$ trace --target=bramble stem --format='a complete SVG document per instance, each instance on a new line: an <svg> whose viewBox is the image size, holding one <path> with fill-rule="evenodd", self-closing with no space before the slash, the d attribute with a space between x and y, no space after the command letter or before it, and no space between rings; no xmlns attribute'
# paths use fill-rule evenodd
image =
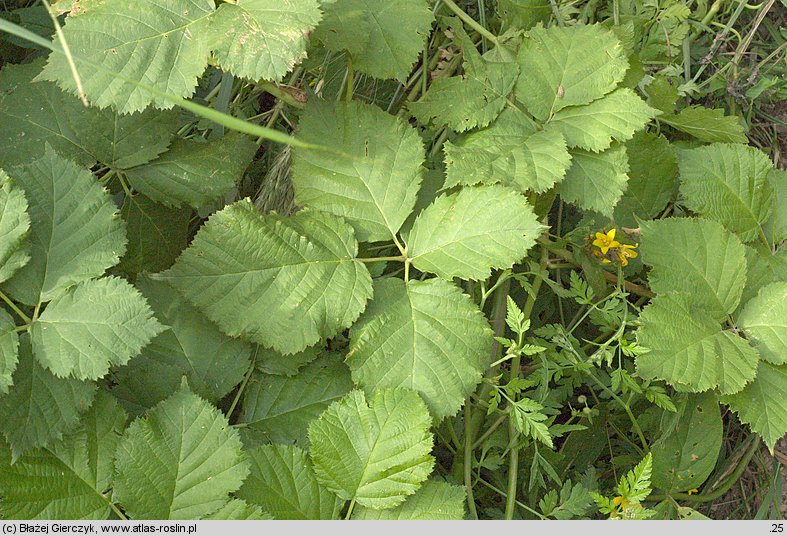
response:
<svg viewBox="0 0 787 536"><path fill-rule="evenodd" d="M497 46L499 44L496 36L490 32L466 13L452 0L442 0L444 4L469 26L479 33L483 37L489 40Z"/></svg>

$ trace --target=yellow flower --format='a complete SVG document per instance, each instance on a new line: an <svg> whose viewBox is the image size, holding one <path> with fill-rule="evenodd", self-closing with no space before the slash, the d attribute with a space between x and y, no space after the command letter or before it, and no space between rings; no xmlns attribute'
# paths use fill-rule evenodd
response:
<svg viewBox="0 0 787 536"><path fill-rule="evenodd" d="M638 244L631 245L625 244L620 244L617 253L618 258L622 266L627 266L629 258L635 258L639 255L634 249L638 247Z"/></svg>
<svg viewBox="0 0 787 536"><path fill-rule="evenodd" d="M598 232L595 233L595 239L592 243L592 245L598 247L601 251L602 254L606 254L610 248L615 248L621 245L618 241L615 240L616 229L614 228L605 234Z"/></svg>
<svg viewBox="0 0 787 536"><path fill-rule="evenodd" d="M688 490L688 495L696 494L698 493L698 489L695 488L693 489Z"/></svg>

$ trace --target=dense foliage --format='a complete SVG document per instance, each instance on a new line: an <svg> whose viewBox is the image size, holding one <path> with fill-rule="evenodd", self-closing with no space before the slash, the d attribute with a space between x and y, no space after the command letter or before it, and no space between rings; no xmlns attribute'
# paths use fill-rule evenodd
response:
<svg viewBox="0 0 787 536"><path fill-rule="evenodd" d="M763 445L772 453L787 430L787 225L785 172L779 168L778 124L772 103L784 101L784 34L770 10L775 5L675 0L496 0L106 0L4 1L0 26L0 312L0 518L226 519L699 518L698 508L732 488ZM757 517L780 517L780 470L763 471Z"/></svg>

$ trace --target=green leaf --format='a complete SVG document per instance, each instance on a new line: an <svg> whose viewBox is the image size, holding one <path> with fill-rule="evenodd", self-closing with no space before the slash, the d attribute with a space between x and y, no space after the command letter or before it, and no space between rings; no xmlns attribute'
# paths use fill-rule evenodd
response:
<svg viewBox="0 0 787 536"><path fill-rule="evenodd" d="M238 434L219 410L191 392L184 383L180 390L151 410L146 417L137 419L128 427L117 448L114 497L133 519L199 519L221 508L228 500L228 494L239 489L249 471L248 462L244 459Z"/></svg>
<svg viewBox="0 0 787 536"><path fill-rule="evenodd" d="M398 279L388 278L375 281L374 299L351 331L351 348L346 360L352 372L354 381L369 393L385 388L406 387L419 392L437 419L456 413L466 397L474 391L488 365L492 333L485 318L469 298L451 283L438 279L404 282Z"/></svg>
<svg viewBox="0 0 787 536"><path fill-rule="evenodd" d="M394 78L404 83L423 48L434 18L428 3L424 0L331 0L322 2L324 17L314 34L313 38L324 43L327 49L333 52L348 51L356 69L373 77L383 79Z"/></svg>
<svg viewBox="0 0 787 536"><path fill-rule="evenodd" d="M179 139L173 143L171 149L155 160L144 165L130 169L125 173L132 187L154 200L168 206L180 206L184 204L197 208L221 198L231 189L242 176L257 151L256 142L244 134L230 133L220 139L203 142Z"/></svg>
<svg viewBox="0 0 787 536"><path fill-rule="evenodd" d="M318 481L341 498L374 509L392 508L400 504L417 490L433 469L435 459L430 455L433 439L430 432L431 418L426 406L416 393L406 388L377 390L368 404L362 391L352 391L346 397L330 406L309 428L311 455Z"/></svg>
<svg viewBox="0 0 787 536"><path fill-rule="evenodd" d="M90 408L96 388L94 384L69 378L58 378L39 365L33 357L28 336L24 334L20 339L18 364L13 376L13 387L7 395L0 397L0 429L11 447L14 460L32 449L46 446L61 439L64 433L69 433L77 427L81 413Z"/></svg>
<svg viewBox="0 0 787 536"><path fill-rule="evenodd" d="M713 392L689 397L683 413L671 431L654 442L651 449L653 456L653 484L668 493L682 492L700 487L705 481L714 469L721 447L723 435L723 425L717 396Z"/></svg>
<svg viewBox="0 0 787 536"><path fill-rule="evenodd" d="M621 144L614 144L611 148L601 153L596 153L579 150L571 151L572 163L563 181L558 187L557 191L565 201L571 202L586 210L593 210L603 215L611 217L616 204L622 196L627 184L629 167L626 146Z"/></svg>
<svg viewBox="0 0 787 536"><path fill-rule="evenodd" d="M571 157L567 150L565 140L558 131L550 129L538 131L528 122L523 113L508 109L503 111L495 122L488 128L468 135L455 144L447 141L445 145L445 157L447 178L445 186L500 183L524 191L544 192L562 179L571 162Z"/></svg>
<svg viewBox="0 0 787 536"><path fill-rule="evenodd" d="M261 79L278 81L306 56L307 37L321 19L320 3L316 0L242 0L237 3L223 3L212 17L211 30L218 42L213 49L218 64L225 70L237 76L257 81Z"/></svg>
<svg viewBox="0 0 787 536"><path fill-rule="evenodd" d="M787 401L784 395L787 390L787 366L776 366L760 360L756 378L748 386L738 393L722 398L722 402L729 405L731 409L737 413L741 422L750 425L752 431L759 434L773 454L775 443L787 433Z"/></svg>
<svg viewBox="0 0 787 536"><path fill-rule="evenodd" d="M113 111L84 106L78 98L62 91L53 82L33 80L43 67L43 62L35 61L29 64L6 65L0 73L0 137L0 166L26 165L39 158L47 143L60 153L82 166L89 166L98 161L115 169L123 169L146 163L165 151L179 125L179 113L175 111L166 112L151 110L142 113L122 115Z"/></svg>
<svg viewBox="0 0 787 536"><path fill-rule="evenodd" d="M529 112L540 120L547 120L560 110L568 107L588 104L612 91L623 78L628 66L625 52L614 34L597 25L541 28L533 28L527 35L520 49L518 59L521 74L516 86L516 98L525 104Z"/></svg>
<svg viewBox="0 0 787 536"><path fill-rule="evenodd" d="M504 186L465 187L456 193L439 197L417 217L407 238L408 254L414 266L421 271L435 273L446 279L457 277L462 279L485 280L491 276L491 269L509 268L525 256L545 227L540 224L532 208L523 196Z"/></svg>
<svg viewBox="0 0 787 536"><path fill-rule="evenodd" d="M541 22L545 23L549 20L551 13L549 1L544 0L498 0L498 11L502 19L507 22L509 27L524 29L528 29Z"/></svg>
<svg viewBox="0 0 787 536"><path fill-rule="evenodd" d="M295 353L350 326L362 311L371 295L371 278L365 265L353 259L357 253L357 244L351 228L339 218L320 212L302 211L290 218L261 214L245 199L227 207L210 218L171 269L156 276L175 288L231 337L239 336L284 353Z"/></svg>
<svg viewBox="0 0 787 536"><path fill-rule="evenodd" d="M110 512L110 499L103 493L112 486L115 451L126 423L126 415L110 395L99 392L91 408L82 418L79 429L48 448L30 452L12 464L0 449L0 488L4 493L4 498L0 505L0 514L6 519L66 519L70 520L83 519L106 520Z"/></svg>
<svg viewBox="0 0 787 536"><path fill-rule="evenodd" d="M6 281L30 260L28 239L30 228L30 218L27 212L28 204L24 193L4 171L0 168L0 283Z"/></svg>
<svg viewBox="0 0 787 536"><path fill-rule="evenodd" d="M191 217L191 210L169 208L154 202L142 195L126 196L120 213L126 223L128 241L127 250L118 267L120 271L133 277L142 272L156 272L169 268L187 244L188 228Z"/></svg>
<svg viewBox="0 0 787 536"><path fill-rule="evenodd" d="M623 226L638 227L637 219L650 219L661 213L672 197L678 172L677 158L671 144L662 136L647 132L638 132L626 145L630 169L628 173L629 178L625 192L615 208L614 221Z"/></svg>
<svg viewBox="0 0 787 536"><path fill-rule="evenodd" d="M639 331L639 343L652 350L637 357L637 372L645 379L661 378L667 381L679 391L698 392L716 388L725 395L738 392L755 377L759 357L757 351L742 338L729 331L722 331L718 323L706 314L705 310L693 304L693 297L686 293L674 293L657 296L642 312L640 318L642 325Z"/></svg>
<svg viewBox="0 0 787 536"><path fill-rule="evenodd" d="M755 148L743 145L719 143L679 152L681 190L687 207L701 215L719 222L746 242L761 238L765 240L763 227L769 218L773 209L773 191L766 178L773 165L768 156Z"/></svg>
<svg viewBox="0 0 787 536"><path fill-rule="evenodd" d="M772 244L777 244L787 238L787 211L774 209L770 218L763 226L765 234ZM767 180L774 192L774 199L773 204L774 208L787 206L787 171L778 169L773 169L768 173Z"/></svg>
<svg viewBox="0 0 787 536"><path fill-rule="evenodd" d="M293 443L304 447L308 445L307 433L309 424L334 402L346 395L353 387L349 370L337 354L325 354L309 365L296 375L291 377L262 374L253 375L245 392L242 415L238 421L246 424L246 429L274 443L289 444Z"/></svg>
<svg viewBox="0 0 787 536"><path fill-rule="evenodd" d="M228 393L241 382L249 366L251 348L247 343L228 337L170 286L165 283L141 276L137 281L137 286L150 305L157 319L168 327L141 350L141 354L115 373L117 385L111 390L131 412L139 414L168 397L179 388L182 377L186 377L194 393L211 402L216 402Z"/></svg>
<svg viewBox="0 0 787 536"><path fill-rule="evenodd" d="M300 138L307 143L324 143L327 139L338 153L297 149L293 151L293 180L296 203L345 217L354 228L360 241L390 240L399 230L414 206L421 179L421 165L424 159L424 147L417 131L402 121L373 106L356 102L332 104L312 98L300 122Z"/></svg>
<svg viewBox="0 0 787 536"><path fill-rule="evenodd" d="M248 505L245 501L237 499L232 499L218 510L203 518L205 520L214 520L218 521L229 520L241 521L254 520L272 520L273 517L255 505Z"/></svg>
<svg viewBox="0 0 787 536"><path fill-rule="evenodd" d="M50 147L43 156L25 167L17 168L13 176L27 194L31 224L31 260L3 285L13 297L26 304L32 305L51 300L64 289L77 283L102 275L106 269L116 264L125 251L126 242L124 225L116 213L117 209L107 192L97 183L91 173L56 154Z"/></svg>
<svg viewBox="0 0 787 536"><path fill-rule="evenodd" d="M140 0L130 3L123 0L106 0L91 9L89 17L67 17L63 30L64 37L74 57L85 94L91 103L101 108L111 106L122 113L141 111L151 104L161 108L172 108L172 102L149 93L85 62L81 58L126 77L149 85L160 91L186 98L193 94L198 78L207 66L211 40L208 23L216 8L212 0L171 0L165 3L155 0ZM76 84L65 56L54 52L39 78L56 81L65 89L76 93Z"/></svg>
<svg viewBox="0 0 787 536"><path fill-rule="evenodd" d="M586 105L567 107L555 113L548 123L548 128L557 129L564 137L569 147L577 147L591 151L598 152L609 148L613 141L626 141L632 138L635 132L641 129L659 113L648 105L630 89L622 88Z"/></svg>
<svg viewBox="0 0 787 536"><path fill-rule="evenodd" d="M305 366L314 361L320 356L321 348L317 346L313 346L291 355L284 355L273 350L263 348L258 346L255 350L255 365L258 370L265 374L293 377Z"/></svg>
<svg viewBox="0 0 787 536"><path fill-rule="evenodd" d="M418 101L409 103L408 108L415 118L422 124L433 122L437 126L447 126L456 131L460 132L479 127L486 127L497 117L507 104L507 99L513 88L518 76L518 65L513 61L493 61L492 56L497 51L490 51L485 60L475 47L474 43L465 32L459 19L453 18L451 24L454 40L461 48L464 58L464 75L436 78L431 84L426 92Z"/></svg>
<svg viewBox="0 0 787 536"><path fill-rule="evenodd" d="M759 291L768 284L787 280L787 250L781 249L774 253L770 251L760 251L745 245L747 272L746 283L740 301L738 312L751 300L755 298Z"/></svg>
<svg viewBox="0 0 787 536"><path fill-rule="evenodd" d="M377 510L358 506L353 513L353 519L366 520L462 520L465 512L465 492L461 486L452 485L445 482L430 479L426 481L416 493L409 497L400 505L394 508L383 510Z"/></svg>
<svg viewBox="0 0 787 536"><path fill-rule="evenodd" d="M124 365L165 328L155 318L145 299L136 289L123 279L111 277L83 282L55 298L31 325L30 332L34 353L39 362L57 376L71 376L80 380L101 378L108 373L110 366Z"/></svg>
<svg viewBox="0 0 787 536"><path fill-rule="evenodd" d="M13 319L4 309L0 308L0 396L8 393L9 389L12 385L12 376L17 367L19 346L19 341L17 333L15 330L16 326Z"/></svg>
<svg viewBox="0 0 787 536"><path fill-rule="evenodd" d="M327 520L336 519L344 502L329 491L318 482L311 460L303 449L292 445L266 445L247 451L251 464L251 472L236 495L250 503L257 504L276 519L283 520Z"/></svg>
<svg viewBox="0 0 787 536"><path fill-rule="evenodd" d="M706 314L717 320L722 319L736 308L746 279L746 264L744 247L736 236L727 231L718 223L702 219L686 218L670 218L662 220L641 222L641 253L643 262L653 267L649 275L650 288L658 294L673 291L690 293L692 305L706 310Z"/></svg>
<svg viewBox="0 0 787 536"><path fill-rule="evenodd" d="M680 131L687 133L704 142L748 143L748 139L743 129L740 119L736 116L724 116L724 109L709 109L699 106L689 106L677 114L662 115L658 120Z"/></svg>
<svg viewBox="0 0 787 536"><path fill-rule="evenodd" d="M775 365L782 365L787 364L787 282L781 281L766 286L761 289L756 297L747 303L737 320L737 325L744 330L753 341L761 357Z"/></svg>

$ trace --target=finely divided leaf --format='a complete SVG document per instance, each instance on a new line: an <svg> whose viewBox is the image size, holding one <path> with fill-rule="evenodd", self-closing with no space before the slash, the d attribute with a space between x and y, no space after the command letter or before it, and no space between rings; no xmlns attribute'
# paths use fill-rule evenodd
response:
<svg viewBox="0 0 787 536"><path fill-rule="evenodd" d="M278 81L306 56L307 37L321 19L320 3L316 0L241 0L236 3L223 3L212 17L211 30L218 42L213 49L217 61L222 68L237 76L254 80L264 79Z"/></svg>
<svg viewBox="0 0 787 536"><path fill-rule="evenodd" d="M540 224L532 208L523 196L504 186L482 186L478 187L467 187L454 194L441 196L417 217L407 238L408 254L414 266L422 271L435 273L446 279L457 277L463 279L484 280L490 277L491 269L509 268L525 256L545 227Z"/></svg>
<svg viewBox="0 0 787 536"><path fill-rule="evenodd" d="M516 86L516 98L525 104L529 112L540 120L547 120L564 107L588 104L612 91L623 78L628 66L625 52L615 35L598 25L540 28L534 28L528 33L519 52L520 76Z"/></svg>
<svg viewBox="0 0 787 536"><path fill-rule="evenodd" d="M565 180L558 185L558 192L565 201L571 202L586 210L592 210L606 216L611 217L616 204L623 194L627 184L629 167L626 146L619 144L614 144L611 148L601 153L596 153L579 150L571 150L572 164L566 174Z"/></svg>
<svg viewBox="0 0 787 536"><path fill-rule="evenodd" d="M722 331L718 323L707 315L703 309L692 305L692 297L685 293L672 293L655 297L651 304L644 308L640 316L642 326L639 331L639 342L652 350L637 357L637 371L643 378L650 379L657 378L666 380L679 391L698 392L716 388L725 395L738 392L755 377L759 357L757 351L742 338L729 331Z"/></svg>
<svg viewBox="0 0 787 536"><path fill-rule="evenodd" d="M155 319L145 299L134 287L124 280L116 277L108 277L81 283L55 298L31 325L30 332L34 353L39 362L57 376L70 376L81 380L97 379L106 375L111 366L124 365L165 328Z"/></svg>
<svg viewBox="0 0 787 536"><path fill-rule="evenodd" d="M755 148L744 145L716 143L712 145L681 151L679 155L681 190L688 208L706 217L717 221L736 234L745 242L764 237L763 225L768 221L773 209L773 189L766 179L773 166L768 156Z"/></svg>
<svg viewBox="0 0 787 536"><path fill-rule="evenodd" d="M115 452L126 422L126 415L109 394L99 392L92 407L82 418L79 429L46 449L32 451L13 463L0 450L0 487L4 493L4 499L0 503L0 514L6 519L65 519L69 520L86 519L106 520L110 512L110 499L104 492L110 488L112 483Z"/></svg>
<svg viewBox="0 0 787 536"><path fill-rule="evenodd" d="M556 113L548 123L548 128L556 129L563 135L569 147L576 147L596 152L609 148L613 141L627 141L659 113L648 105L630 89L621 88L587 105L567 107Z"/></svg>
<svg viewBox="0 0 787 536"><path fill-rule="evenodd" d="M75 60L86 96L92 104L102 108L111 106L122 113L141 111L151 104L161 108L171 108L173 103L80 60L84 59L127 78L150 85L159 91L186 98L192 95L197 84L197 79L207 67L211 41L208 25L215 8L213 0L137 0L131 3L124 0L106 0L92 9L88 17L67 17L63 33ZM39 78L56 81L64 88L75 93L76 84L65 56L52 52L48 64Z"/></svg>
<svg viewBox="0 0 787 536"><path fill-rule="evenodd" d="M111 391L134 413L141 413L168 397L179 388L182 377L186 377L193 392L211 402L216 402L241 382L249 366L251 347L242 341L228 337L174 289L165 283L140 276L136 284L149 303L157 319L168 327L142 349L140 354L116 372L117 385Z"/></svg>
<svg viewBox="0 0 787 536"><path fill-rule="evenodd" d="M466 498L464 488L444 482L430 479L426 481L420 489L403 503L395 508L383 510L375 510L370 508L358 507L353 511L353 519L368 520L461 520L464 516Z"/></svg>
<svg viewBox="0 0 787 536"><path fill-rule="evenodd" d="M416 130L400 120L371 105L356 102L333 104L312 99L300 123L300 137L304 142L322 144L328 139L337 153L299 149L293 151L293 183L297 203L345 217L355 228L359 241L390 240L398 231L413 209L421 180L421 165L424 159L423 143Z"/></svg>
<svg viewBox="0 0 787 536"><path fill-rule="evenodd" d="M0 283L7 280L30 260L29 252L30 246L27 239L30 231L30 218L27 211L28 205L24 191L0 168Z"/></svg>
<svg viewBox="0 0 787 536"><path fill-rule="evenodd" d="M748 138L744 132L740 119L736 116L724 116L724 109L709 109L699 106L689 106L677 114L662 115L658 120L676 129L691 135L704 142L748 143Z"/></svg>
<svg viewBox="0 0 787 536"><path fill-rule="evenodd" d="M462 184L468 185L500 183L524 191L544 192L563 179L571 161L564 138L556 129L537 131L521 112L508 109L502 112L498 118L489 128L471 133L455 144L447 141L445 145L446 187Z"/></svg>
<svg viewBox="0 0 787 536"><path fill-rule="evenodd" d="M229 499L228 494L239 489L249 471L248 462L244 459L239 436L219 410L194 394L184 385L179 391L155 407L143 418L138 418L128 427L117 449L114 497L133 519L200 519L225 505Z"/></svg>
<svg viewBox="0 0 787 536"><path fill-rule="evenodd" d="M393 78L404 82L423 49L434 18L430 7L426 0L323 0L324 19L317 28L314 38L323 42L331 52L348 51L355 68L373 77L382 79Z"/></svg>
<svg viewBox="0 0 787 536"><path fill-rule="evenodd" d="M371 295L371 278L365 266L356 260L357 244L352 230L341 218L317 211L302 211L290 218L260 214L247 199L227 207L210 218L171 269L156 276L175 288L231 337L239 336L285 353L296 353L350 326L362 311Z"/></svg>
<svg viewBox="0 0 787 536"><path fill-rule="evenodd" d="M32 354L29 337L25 334L20 338L19 353L19 362L13 376L13 387L7 395L0 397L0 429L11 447L14 459L33 449L49 445L76 428L81 414L90 407L96 388L94 384L69 378L58 378L38 364Z"/></svg>
<svg viewBox="0 0 787 536"><path fill-rule="evenodd" d="M338 354L326 354L310 364L300 372L292 377L257 374L253 375L244 394L243 411L239 421L245 424L245 429L254 435L258 435L273 443L296 444L305 448L308 444L307 433L309 423L318 417L331 403L340 399L353 388L350 372ZM288 359L295 356L282 356Z"/></svg>
<svg viewBox="0 0 787 536"><path fill-rule="evenodd" d="M45 154L38 160L15 170L14 178L27 194L31 224L31 260L6 283L5 287L12 296L25 304L32 305L51 300L69 286L102 275L106 269L116 264L125 250L126 239L124 225L110 196L96 181L90 172L59 156L51 148L47 148Z"/></svg>
<svg viewBox="0 0 787 536"><path fill-rule="evenodd" d="M179 206L185 204L197 208L222 198L236 183L242 176L257 151L257 145L249 136L236 133L229 133L220 139L203 142L179 139L174 142L169 150L157 159L144 165L130 169L126 173L129 181L133 187L153 200L168 206Z"/></svg>
<svg viewBox="0 0 787 536"><path fill-rule="evenodd" d="M745 249L737 237L715 222L702 219L684 218L670 218L641 223L641 251L643 262L653 267L648 279L652 290L657 293L680 291L690 293L692 303L717 320L721 320L737 307L746 278Z"/></svg>
<svg viewBox="0 0 787 536"><path fill-rule="evenodd" d="M737 320L737 325L745 331L755 343L761 357L773 364L778 365L787 364L787 282L780 281L761 288L757 296L747 303Z"/></svg>
<svg viewBox="0 0 787 536"><path fill-rule="evenodd" d="M6 65L0 73L0 137L0 166L25 165L38 158L47 144L80 165L89 166L97 162L116 169L123 169L143 164L155 158L167 149L174 134L180 125L180 114L176 111L149 110L141 113L123 115L114 111L84 106L77 97L60 90L55 83L44 81L32 82L43 66L43 62L35 61L28 64Z"/></svg>
<svg viewBox="0 0 787 536"><path fill-rule="evenodd" d="M344 502L319 483L308 455L303 449L292 445L266 445L247 451L251 464L251 472L236 495L250 503L258 505L276 519L283 520L327 520L336 519Z"/></svg>
<svg viewBox="0 0 787 536"><path fill-rule="evenodd" d="M0 308L0 396L8 393L9 389L12 385L12 377L17 366L19 341L14 320L4 309Z"/></svg>
<svg viewBox="0 0 787 536"><path fill-rule="evenodd" d="M466 397L474 391L489 363L489 350L491 346L491 331L485 318L469 298L451 283L438 279L404 282L398 279L388 278L375 281L374 293L375 298L351 332L351 349L346 360L353 373L353 379L369 393L388 387L406 387L419 392L437 419L456 413Z"/></svg>
<svg viewBox="0 0 787 536"><path fill-rule="evenodd" d="M777 366L764 361L760 361L756 377L746 388L736 394L722 398L722 402L728 404L732 410L736 412L741 422L749 424L752 430L760 435L772 453L776 442L787 433L787 400L784 395L787 391L787 365Z"/></svg>
<svg viewBox="0 0 787 536"><path fill-rule="evenodd" d="M368 404L362 391L353 391L341 400L331 405L309 428L311 455L318 481L341 498L374 509L392 508L400 504L417 490L433 469L434 460L431 454L433 439L430 432L431 418L426 406L416 393L406 388L377 390Z"/></svg>

